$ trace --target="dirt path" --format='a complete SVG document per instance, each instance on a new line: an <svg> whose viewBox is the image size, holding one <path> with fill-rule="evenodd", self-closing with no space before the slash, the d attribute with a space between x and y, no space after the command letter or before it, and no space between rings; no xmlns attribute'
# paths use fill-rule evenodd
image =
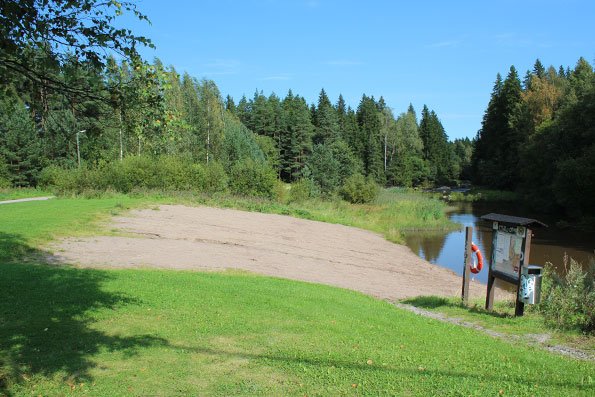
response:
<svg viewBox="0 0 595 397"><path fill-rule="evenodd" d="M37 197L27 198L8 200L0 201L0 205L4 204L8 204L24 202L35 201L41 201L48 200L54 198L54 196L46 196L42 197Z"/></svg>
<svg viewBox="0 0 595 397"><path fill-rule="evenodd" d="M206 270L241 269L261 274L305 281L322 283L359 291L379 298L392 300L421 295L454 296L460 294L461 279L449 270L428 263L417 256L407 247L391 243L375 233L344 226L297 219L285 216L204 207L165 206L156 211L150 209L133 211L125 217L116 217L112 226L124 232L133 233L132 237L101 236L89 238L64 240L52 247L58 261L86 266L111 267L154 267L178 269ZM485 294L485 286L472 282L472 293L478 296Z"/></svg>

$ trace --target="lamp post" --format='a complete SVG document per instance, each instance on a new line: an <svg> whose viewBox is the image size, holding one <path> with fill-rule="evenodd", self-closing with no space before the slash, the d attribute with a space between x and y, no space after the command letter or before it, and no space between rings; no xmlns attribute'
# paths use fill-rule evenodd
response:
<svg viewBox="0 0 595 397"><path fill-rule="evenodd" d="M81 131L77 131L76 136L77 154L78 164L79 169L81 165L80 150L79 135L80 133L84 133L87 131L85 130L79 130Z"/></svg>

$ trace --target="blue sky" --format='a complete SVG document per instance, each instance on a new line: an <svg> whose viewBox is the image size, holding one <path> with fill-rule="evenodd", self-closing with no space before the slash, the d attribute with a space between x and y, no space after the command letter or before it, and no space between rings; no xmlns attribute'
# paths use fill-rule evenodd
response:
<svg viewBox="0 0 595 397"><path fill-rule="evenodd" d="M545 66L573 66L581 55L592 64L595 56L595 1L562 0L554 1L448 1L250 0L220 0L182 1L144 0L139 2L139 9L150 17L152 24L132 23L134 32L151 37L157 50L143 49L142 54L149 59L157 56L167 65L173 65L179 73L186 71L194 77L214 79L224 96L228 94L238 101L244 93L251 98L256 89L283 97L290 88L311 103L316 101L322 87L334 103L341 92L348 104L356 108L363 93L383 98L396 114L403 112L411 102L419 113L424 104L436 111L450 138L473 137L478 130L497 72L506 75L511 64L515 65L522 77L538 57Z"/></svg>

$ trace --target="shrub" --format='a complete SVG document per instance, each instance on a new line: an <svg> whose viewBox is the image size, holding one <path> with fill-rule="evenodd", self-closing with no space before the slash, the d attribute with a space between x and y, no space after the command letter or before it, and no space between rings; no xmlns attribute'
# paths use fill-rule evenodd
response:
<svg viewBox="0 0 595 397"><path fill-rule="evenodd" d="M229 186L232 193L239 195L269 198L274 198L275 193L276 177L274 172L265 162L256 162L249 159L236 163L232 168L230 174Z"/></svg>
<svg viewBox="0 0 595 397"><path fill-rule="evenodd" d="M303 178L292 184L289 194L289 202L303 202L307 200L312 197L316 196L316 187L313 181L309 179Z"/></svg>
<svg viewBox="0 0 595 397"><path fill-rule="evenodd" d="M289 190L291 189L291 185L285 183L279 180L278 180L275 185L275 198L278 203L285 204L289 202Z"/></svg>
<svg viewBox="0 0 595 397"><path fill-rule="evenodd" d="M54 165L50 165L42 170L39 177L39 186L43 188L56 190L59 193L63 193L67 191L72 191L76 186L75 179L76 181L74 170L67 170Z"/></svg>
<svg viewBox="0 0 595 397"><path fill-rule="evenodd" d="M334 156L332 151L329 145L320 144L315 146L307 162L307 166L310 173L310 177L319 187L323 194L329 194L335 191L340 185L340 163Z"/></svg>
<svg viewBox="0 0 595 397"><path fill-rule="evenodd" d="M341 194L344 199L352 203L369 203L375 200L379 192L379 186L370 178L366 179L364 176L358 173L351 176L352 177L347 178L341 190Z"/></svg>
<svg viewBox="0 0 595 397"><path fill-rule="evenodd" d="M154 174L158 175L161 181L161 188L171 191L182 191L191 190L193 184L192 171L192 162L179 157L169 156L163 156L159 158L158 164L158 168Z"/></svg>
<svg viewBox="0 0 595 397"><path fill-rule="evenodd" d="M547 325L555 328L580 330L585 333L595 334L595 263L591 263L590 269L585 273L580 264L570 258L570 267L563 278L556 275L550 264L546 265L543 277L542 290L542 300L538 309L543 315ZM565 268L568 261L565 256Z"/></svg>
<svg viewBox="0 0 595 397"><path fill-rule="evenodd" d="M227 190L229 182L228 177L223 166L220 163L212 162L204 167L204 180L198 183L196 186L199 190L206 192L213 193L223 192ZM198 173L194 173L195 177L197 178L199 177ZM202 167L199 165L194 165L197 167Z"/></svg>

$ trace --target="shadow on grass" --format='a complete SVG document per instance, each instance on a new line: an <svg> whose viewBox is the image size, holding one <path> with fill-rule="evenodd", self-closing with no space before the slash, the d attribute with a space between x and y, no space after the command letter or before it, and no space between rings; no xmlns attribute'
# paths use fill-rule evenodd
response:
<svg viewBox="0 0 595 397"><path fill-rule="evenodd" d="M114 308L136 303L124 295L102 291L101 284L110 278L109 273L104 271L42 265L24 262L16 258L42 258L46 253L31 248L18 236L0 232L0 395L10 395L9 389L16 384L24 382L32 376L39 375L50 378L61 373L67 382L90 381L89 370L94 367L92 356L101 351L119 351L133 356L137 348L168 344L165 340L146 335L123 337L107 335L92 328L93 321L88 314L92 310Z"/></svg>
<svg viewBox="0 0 595 397"><path fill-rule="evenodd" d="M415 307L427 309L437 309L443 307L457 308L466 310L471 313L484 315L499 318L509 318L514 316L510 313L494 311L488 311L484 308L477 305L466 306L461 302L437 296L418 296L420 297L410 298L402 301L402 303L410 305Z"/></svg>
<svg viewBox="0 0 595 397"><path fill-rule="evenodd" d="M308 366L316 369L322 373L327 372L329 368L335 368L374 373L381 373L405 375L413 378L420 377L436 378L441 377L453 379L467 379L476 380L478 375L472 371L459 371L425 368L421 369L416 364L408 368L363 363L350 360L332 359L327 356L321 357L311 357L291 355L280 352L275 354L263 353L236 352L219 349L171 345L170 347L212 356L219 360L223 357L253 360L261 360L271 363L289 364L294 367L296 363L301 367ZM513 378L502 372L500 376L493 370L494 374L481 374L482 380L487 380L501 384L514 383L528 387L536 385L564 388L580 391L593 390L594 386L590 384L544 378L537 371L530 375L520 376Z"/></svg>

